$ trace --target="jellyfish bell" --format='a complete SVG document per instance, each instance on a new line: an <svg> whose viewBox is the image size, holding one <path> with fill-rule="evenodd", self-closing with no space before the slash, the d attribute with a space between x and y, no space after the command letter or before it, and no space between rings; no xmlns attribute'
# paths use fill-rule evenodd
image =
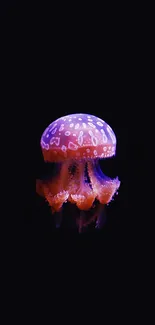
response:
<svg viewBox="0 0 155 325"><path fill-rule="evenodd" d="M96 225L101 224L98 222L101 213L95 212L90 218L86 217L87 211L91 209L96 201L100 204L100 208L97 210L101 211L101 206L103 207L110 202L120 186L120 182L118 178L112 179L103 174L99 164L99 160L114 156L116 152L116 137L111 127L104 121L98 117L89 114L73 114L64 116L51 123L45 130L41 138L41 148L45 162L53 162L57 164L57 174L51 179L45 181L37 180L37 193L45 197L49 204L53 213L62 212L62 207L65 202L69 202L76 205L81 212L77 222L79 230L86 226L94 220L96 220Z"/></svg>

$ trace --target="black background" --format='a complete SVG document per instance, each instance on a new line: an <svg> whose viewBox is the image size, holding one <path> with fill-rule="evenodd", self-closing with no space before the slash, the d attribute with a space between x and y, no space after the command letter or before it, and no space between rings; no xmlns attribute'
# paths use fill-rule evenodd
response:
<svg viewBox="0 0 155 325"><path fill-rule="evenodd" d="M73 285L78 291L77 284L81 283L92 291L95 283L103 289L105 283L115 285L127 275L129 281L125 282L126 286L132 285L131 278L138 277L135 266L142 254L141 248L140 229L142 221L142 215L140 215L141 201L139 193L139 184L143 170L142 158L143 154L143 147L142 138L138 130L142 120L142 112L145 106L147 96L143 90L143 79L145 74L141 52L141 42L145 35L135 19L136 8L133 12L132 19L125 7L122 15L122 8L104 8L95 10L90 6L86 8L72 8L66 4L57 7L45 8L44 4L29 8L27 4L22 5L16 1L3 6L1 23L4 37L4 57L7 62L5 70L4 84L7 83L9 91L5 99L6 112L10 114L8 123L14 126L12 131L18 145L13 147L14 157L11 161L12 181L13 186L11 207L12 215L8 217L6 244L10 250L12 261L18 252L28 278L38 279L36 271L42 274L43 280L48 275L54 285L60 283L68 288ZM44 200L35 193L35 180L50 170L44 163L40 147L40 138L45 128L58 117L72 113L85 113L92 114L104 119L113 129L117 138L117 151L116 156L103 162L102 168L106 175L113 177L118 176L121 182L119 192L115 199L107 208L107 222L104 228L98 232L92 229L88 232L80 235L67 229L55 230L49 208Z"/></svg>
<svg viewBox="0 0 155 325"><path fill-rule="evenodd" d="M10 87L10 94L7 107L13 107L10 111L10 116L17 125L13 130L18 143L17 150L18 162L14 165L17 170L14 174L20 178L22 190L17 193L20 198L17 203L22 205L21 210L20 224L26 237L27 246L31 247L33 241L38 242L38 245L48 244L53 249L63 248L68 241L75 241L76 250L83 240L84 245L90 241L90 247L98 244L98 237L101 242L99 246L101 251L105 240L110 241L111 247L115 247L128 238L132 227L132 223L130 214L131 200L129 200L129 189L134 177L137 150L141 145L141 139L137 136L133 143L134 136L129 129L135 130L136 111L140 89L139 85L140 61L136 49L139 38L134 35L129 27L123 28L125 17L120 21L114 14L114 10L109 12L111 19L98 19L96 14L92 15L86 8L76 10L62 6L58 8L52 7L48 10L43 10L42 6L29 10L28 6L23 6L17 2L12 2L3 8L3 30L7 35L5 40L8 71L5 75ZM35 194L35 180L48 172L49 168L43 161L40 145L40 138L45 128L58 117L77 112L83 112L101 117L113 128L117 138L117 152L116 157L103 162L102 167L104 174L113 177L119 176L121 183L119 194L107 208L108 219L105 228L98 234L92 230L90 234L79 236L64 231L54 232L49 208L42 198Z"/></svg>

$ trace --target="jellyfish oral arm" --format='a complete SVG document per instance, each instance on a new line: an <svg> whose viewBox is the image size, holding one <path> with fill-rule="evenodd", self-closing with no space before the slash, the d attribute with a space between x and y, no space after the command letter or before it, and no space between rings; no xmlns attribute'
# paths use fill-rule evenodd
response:
<svg viewBox="0 0 155 325"><path fill-rule="evenodd" d="M67 179L68 164L59 164L59 171L57 175L52 179L47 181L43 181L37 180L37 190L38 194L45 196L45 198L51 207L52 213L59 212L65 202L67 202L67 200L69 196L69 194L67 190L65 190Z"/></svg>
<svg viewBox="0 0 155 325"><path fill-rule="evenodd" d="M108 204L112 199L114 195L118 189L120 185L120 181L117 179L119 178L111 179L104 174L100 168L98 159L91 161L88 164L88 171L92 186L94 192L96 197L101 204Z"/></svg>
<svg viewBox="0 0 155 325"><path fill-rule="evenodd" d="M95 195L92 190L90 186L87 182L85 175L86 162L85 161L81 161L77 163L78 177L74 176L74 182L79 185L75 192L76 193L71 193L71 198L73 201L73 203L76 203L77 207L81 210L89 210L92 206L93 203L95 199Z"/></svg>
<svg viewBox="0 0 155 325"><path fill-rule="evenodd" d="M51 208L52 213L57 213L61 210L64 203L68 201L76 205L80 211L80 218L77 219L80 233L82 228L86 226L91 222L96 220L97 227L99 228L103 222L104 206L109 203L120 186L120 182L118 178L112 179L106 176L102 171L100 167L98 159L84 159L79 161L71 160L67 160L67 162L60 163L59 166L57 175L52 179L45 182L38 181L38 192L40 195L44 195L49 204ZM85 213L92 208L95 198L98 202L98 207L91 212L89 218L87 218ZM86 170L88 175L86 177Z"/></svg>

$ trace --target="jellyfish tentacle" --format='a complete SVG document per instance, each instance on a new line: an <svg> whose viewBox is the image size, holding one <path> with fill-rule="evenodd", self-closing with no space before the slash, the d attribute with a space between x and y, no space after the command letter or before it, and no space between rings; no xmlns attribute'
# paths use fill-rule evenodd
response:
<svg viewBox="0 0 155 325"><path fill-rule="evenodd" d="M38 193L43 195L48 202L51 208L52 213L57 212L61 209L62 205L67 201L69 194L67 190L65 189L68 179L66 176L67 174L68 164L60 164L59 168L59 172L52 180L44 181L39 181L37 186L38 188Z"/></svg>
<svg viewBox="0 0 155 325"><path fill-rule="evenodd" d="M63 211L62 207L59 211L54 214L55 224L56 228L60 228L62 221L63 216L62 209Z"/></svg>
<svg viewBox="0 0 155 325"><path fill-rule="evenodd" d="M106 212L105 209L105 205L104 205L100 203L99 202L96 213L97 215L96 225L95 228L100 229L105 225L107 218Z"/></svg>
<svg viewBox="0 0 155 325"><path fill-rule="evenodd" d="M80 215L78 225L79 223L78 227L79 225L78 229L79 233L81 233L83 228L83 223L84 215L84 211L80 211Z"/></svg>
<svg viewBox="0 0 155 325"><path fill-rule="evenodd" d="M92 214L88 215L88 217L87 218L84 211L81 211L80 213L80 217L78 223L79 227L84 228L85 228L91 223L96 221L96 225L95 228L100 229L104 226L107 218L105 210L105 205L98 203L95 207L94 211L92 211Z"/></svg>

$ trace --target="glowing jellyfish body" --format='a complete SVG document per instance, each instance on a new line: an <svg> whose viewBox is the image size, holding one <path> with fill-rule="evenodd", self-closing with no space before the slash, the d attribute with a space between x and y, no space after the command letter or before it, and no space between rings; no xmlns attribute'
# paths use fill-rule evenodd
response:
<svg viewBox="0 0 155 325"><path fill-rule="evenodd" d="M99 159L110 157L116 154L116 137L110 126L104 121L98 117L86 114L71 114L58 119L49 125L44 132L41 138L41 146L43 155L45 162L53 162L57 163L57 174L52 179L44 181L37 180L37 192L45 197L51 207L52 213L61 211L63 204L68 201L69 202L76 205L81 212L77 222L79 230L93 221L96 220L97 225L99 224L98 220L101 212L97 212L101 210L102 207L110 202L120 186L120 182L118 178L112 179L103 174L99 165ZM99 202L100 207L93 215L86 219L84 211L87 211L91 209L95 201Z"/></svg>

